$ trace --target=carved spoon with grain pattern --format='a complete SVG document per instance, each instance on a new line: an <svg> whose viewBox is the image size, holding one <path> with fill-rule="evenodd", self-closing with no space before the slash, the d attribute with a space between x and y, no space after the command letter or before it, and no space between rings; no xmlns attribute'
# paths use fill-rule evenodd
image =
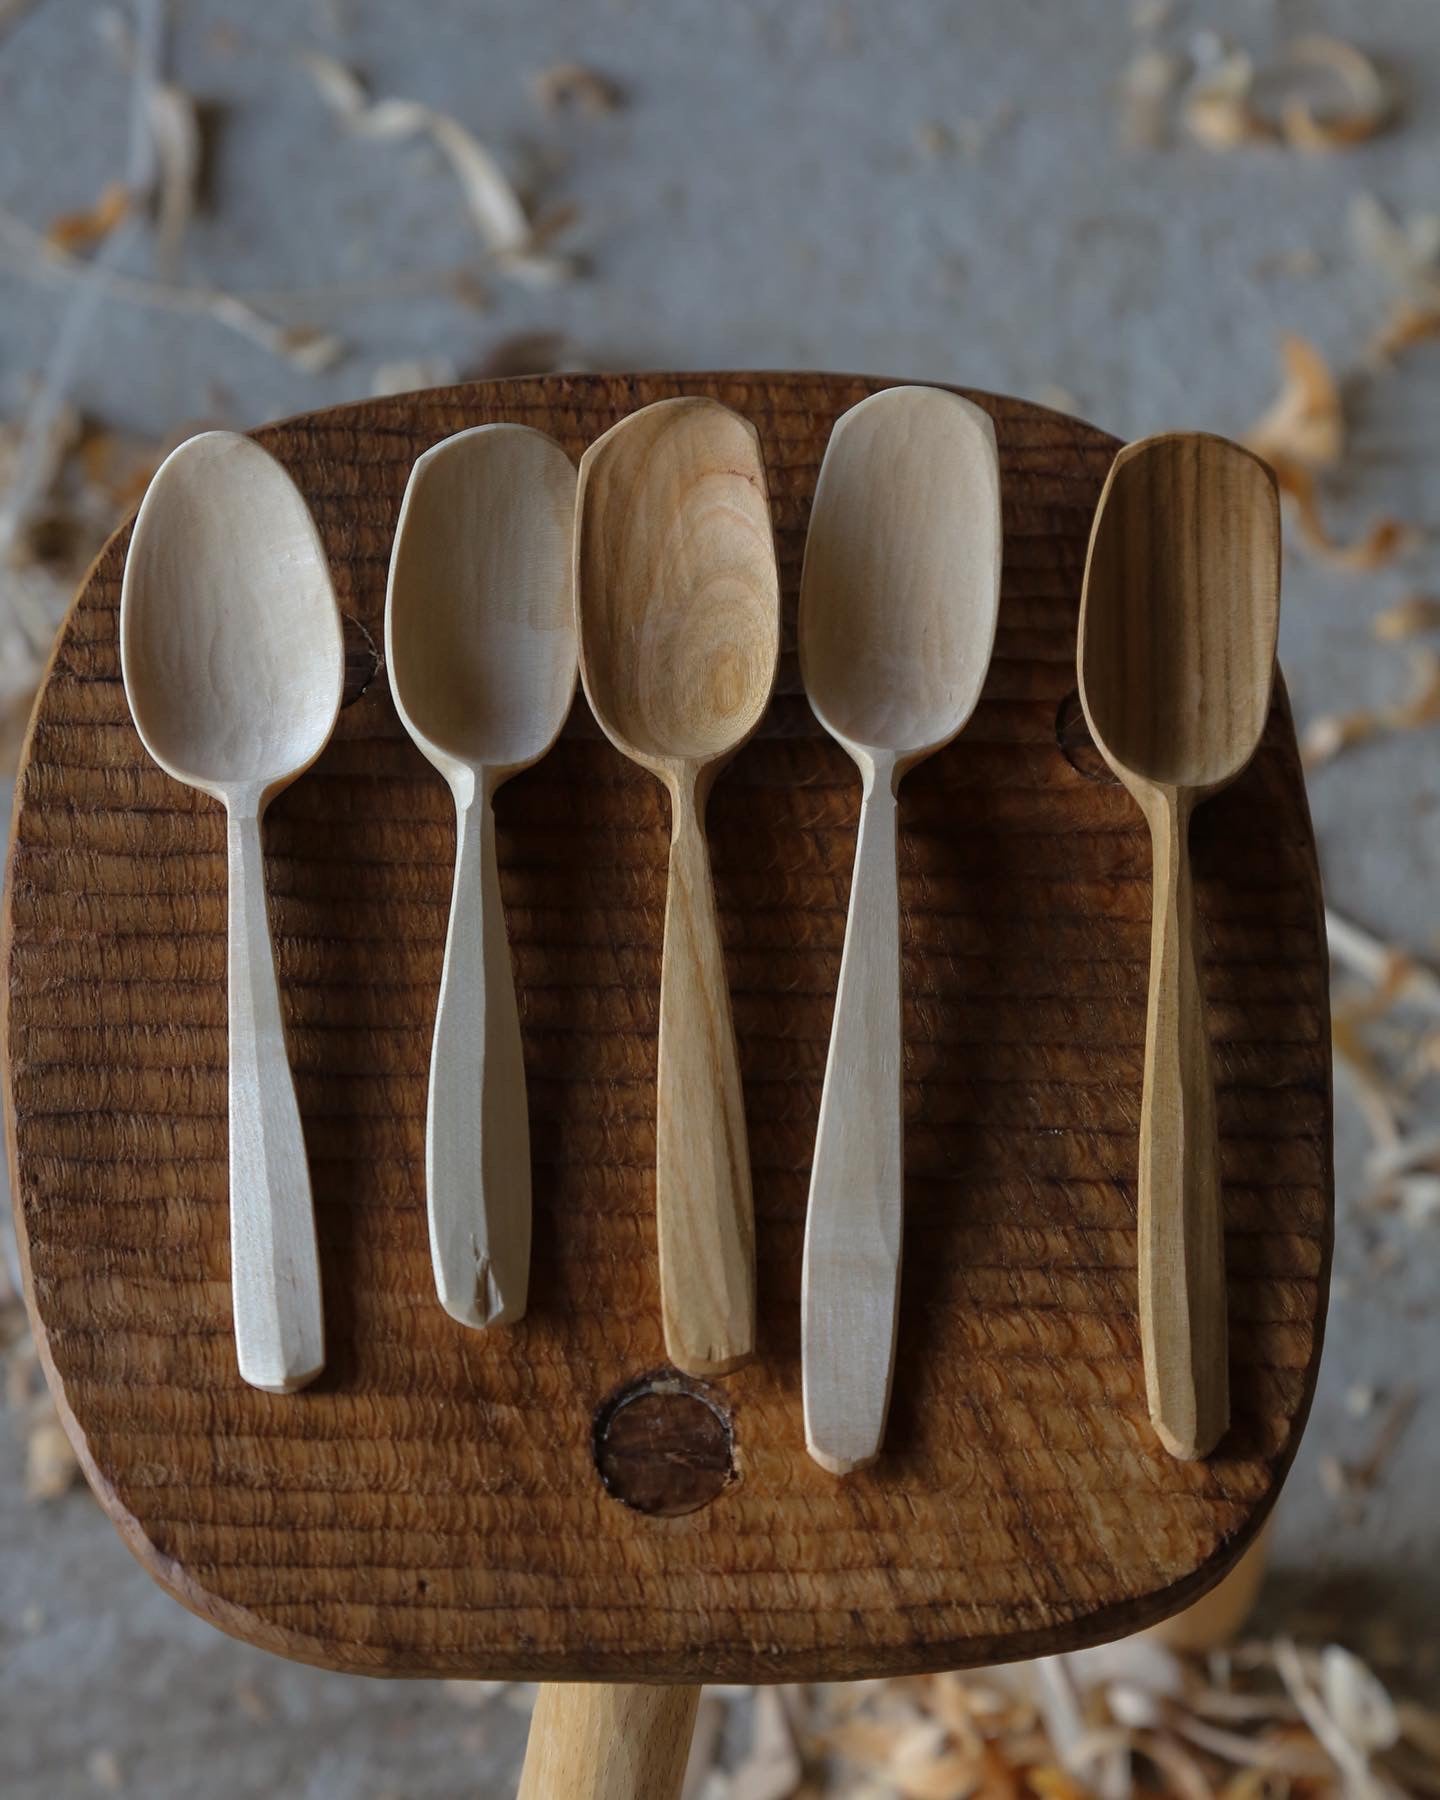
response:
<svg viewBox="0 0 1440 1800"><path fill-rule="evenodd" d="M625 418L589 448L580 465L576 558L581 677L595 717L618 750L662 780L671 798L671 841L661 982L658 1056L656 1202L662 1307L668 1355L680 1368L696 1374L724 1372L753 1353L755 1298L753 1205L741 1084L704 827L705 804L716 775L759 725L772 692L779 647L779 586L766 483L757 434L748 422L715 401L696 397L661 401Z"/></svg>
<svg viewBox="0 0 1440 1800"><path fill-rule="evenodd" d="M802 1375L807 1448L818 1463L840 1475L875 1460L883 1439L893 1371L903 1230L903 1062L896 790L904 774L957 736L974 711L989 666L997 623L1002 542L999 473L994 428L987 413L959 396L935 388L901 387L880 391L843 414L830 437L817 485L804 560L799 621L800 658L807 695L818 720L855 761L863 782L859 837L810 1184L802 1280Z"/></svg>
<svg viewBox="0 0 1440 1800"><path fill-rule="evenodd" d="M240 1375L253 1386L289 1392L311 1380L323 1366L323 1318L313 1208L304 1141L284 1036L267 908L260 819L270 800L316 760L334 730L343 688L343 637L325 553L304 500L282 466L248 437L216 431L192 438L174 451L157 471L138 512L125 567L120 620L122 671L132 715L147 752L174 778L222 801L228 818L229 1163L233 1312Z"/></svg>
<svg viewBox="0 0 1440 1800"><path fill-rule="evenodd" d="M1194 805L1234 780L1255 753L1269 709L1278 629L1280 544L1278 496L1274 475L1257 457L1231 442L1200 434L1169 434L1131 444L1116 457L1101 497L1091 536L1081 609L1078 665L1081 700L1094 741L1146 816L1153 844L1153 918L1138 1181L1140 1324L1150 1415L1160 1440L1177 1458L1207 1456L1227 1428L1229 1405L1223 1222L1213 1076L1200 979L1187 834Z"/></svg>
<svg viewBox="0 0 1440 1800"><path fill-rule="evenodd" d="M473 1328L517 1321L526 1309L531 1241L531 1180L527 1100L519 1017L497 867L493 797L501 783L544 756L561 730L573 699L577 669L572 560L576 470L555 441L525 425L492 424L461 432L425 451L414 466L403 501L391 561L386 613L386 656L396 708L412 739L450 784L458 816L454 886L432 1047L427 1112L426 1187L432 1261L439 1297L448 1314Z"/></svg>

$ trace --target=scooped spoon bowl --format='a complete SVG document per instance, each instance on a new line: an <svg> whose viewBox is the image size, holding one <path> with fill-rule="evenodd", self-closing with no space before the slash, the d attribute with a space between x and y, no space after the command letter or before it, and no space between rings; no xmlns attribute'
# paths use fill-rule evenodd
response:
<svg viewBox="0 0 1440 1800"><path fill-rule="evenodd" d="M763 465L756 433L744 419L708 399L684 398L654 404L622 421L589 449L581 462L576 555L581 675L591 708L616 748L663 780L671 796L672 834L661 985L658 1060L656 1202L662 1305L668 1354L687 1373L717 1373L735 1367L753 1352L755 1295L753 1206L739 1070L703 823L706 798L717 773L758 726L772 691L779 648L779 587Z"/></svg>
<svg viewBox="0 0 1440 1800"><path fill-rule="evenodd" d="M1153 921L1138 1185L1140 1320L1150 1414L1158 1436L1174 1456L1190 1459L1207 1455L1226 1430L1229 1406L1224 1244L1213 1075L1197 962L1197 934L1188 852L1188 826L1195 803L1235 779L1256 750L1269 710L1278 626L1280 547L1278 494L1273 473L1255 455L1225 440L1200 434L1170 434L1135 443L1118 454L1102 494L1092 534L1081 609L1078 672L1082 703L1092 735L1110 767L1138 802L1150 826L1153 849Z"/></svg>
<svg viewBox="0 0 1440 1800"><path fill-rule="evenodd" d="M996 437L988 414L961 397L937 388L883 389L843 415L832 433L817 485L802 576L799 637L802 672L813 711L853 758L862 777L862 805L849 912L811 1176L802 1279L802 1369L807 1446L814 1459L838 1475L865 1466L880 1453L892 1385L903 1233L902 1043L896 789L903 773L956 736L974 712L990 662L997 622L1002 541Z"/></svg>
<svg viewBox="0 0 1440 1800"><path fill-rule="evenodd" d="M502 781L541 758L557 738L572 703L577 667L572 561L576 470L558 443L528 427L500 423L459 433L431 448L416 461L403 502L392 556L386 612L386 650L393 697L406 730L451 786L457 813L457 850L450 920L433 1038L427 1113L426 1188L432 1262L439 1296L448 1314L472 1327L515 1322L526 1309L531 1240L530 1152L522 1038L497 865L493 796Z"/></svg>
<svg viewBox="0 0 1440 1800"><path fill-rule="evenodd" d="M323 1320L312 1202L302 1131L285 1046L265 896L260 819L270 799L314 763L334 730L343 687L343 637L323 546L303 498L281 465L250 438L215 431L192 439L175 450L156 473L138 513L125 568L120 626L122 669L132 715L147 750L171 776L220 800L226 808L229 870L229 1145L233 1306L240 1373L256 1387L288 1392L312 1379L323 1364Z"/></svg>

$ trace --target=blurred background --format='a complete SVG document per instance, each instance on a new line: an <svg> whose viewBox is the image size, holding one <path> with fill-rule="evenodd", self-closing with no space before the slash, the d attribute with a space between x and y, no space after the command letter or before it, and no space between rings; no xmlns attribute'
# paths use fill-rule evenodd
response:
<svg viewBox="0 0 1440 1800"><path fill-rule="evenodd" d="M1338 1243L1325 1362L1308 1436L1277 1513L1264 1591L1236 1649L1177 1661L1153 1643L982 1678L814 1693L708 1695L692 1775L692 1800L778 1800L805 1793L929 1796L1440 1792L1440 1506L1440 989L1435 864L1440 832L1440 10L1429 0L919 0L879 9L858 0L414 0L403 8L371 0L0 0L0 710L7 777L50 640L83 569L168 448L188 433L471 376L578 368L818 367L965 384L1040 399L1129 437L1181 425L1247 438L1277 465L1289 504L1282 656L1310 768L1335 960ZM471 1683L363 1683L279 1663L193 1620L148 1582L78 1481L27 1339L8 1213L0 1244L0 1342L7 1370L0 1438L0 1790L11 1800L106 1794L395 1799L511 1791L530 1694Z"/></svg>

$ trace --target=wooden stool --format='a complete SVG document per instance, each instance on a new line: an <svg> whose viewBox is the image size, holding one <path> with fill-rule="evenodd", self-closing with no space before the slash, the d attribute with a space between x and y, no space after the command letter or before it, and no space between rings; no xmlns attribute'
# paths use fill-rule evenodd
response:
<svg viewBox="0 0 1440 1800"><path fill-rule="evenodd" d="M802 1219L841 943L859 785L800 693L792 616L810 495L834 417L881 384L848 376L735 374L506 380L366 402L259 431L310 499L332 560L351 651L350 698L329 751L266 817L269 903L317 1204L327 1315L327 1370L303 1393L273 1397L239 1381L231 1335L227 1228L224 823L219 807L170 781L143 753L120 687L117 619L126 530L101 555L62 631L20 771L8 904L7 1043L12 1168L35 1331L60 1408L100 1500L149 1572L189 1608L233 1634L299 1661L370 1674L681 1684L874 1677L1052 1653L1140 1628L1191 1601L1225 1573L1260 1527L1293 1456L1314 1386L1330 1263L1332 1188L1327 966L1315 856L1293 731L1282 689L1252 766L1196 819L1193 840L1225 1179L1233 1426L1207 1463L1171 1460L1148 1425L1135 1314L1135 1172L1149 931L1149 848L1142 817L1088 742L1075 692L1075 622L1090 518L1115 443L1088 425L991 396L1004 473L1005 587L995 662L971 727L905 783L900 811L906 999L907 1246L895 1399L882 1461L839 1482L804 1454L798 1354ZM714 790L710 834L745 1083L759 1236L759 1355L733 1376L700 1384L663 1366L652 1207L655 1036L667 835L662 791L601 739L580 701L555 752L500 791L498 840L528 1067L536 1215L530 1311L520 1326L473 1333L449 1319L433 1295L422 1188L426 1076L451 877L453 814L444 786L400 729L377 656L392 528L412 460L445 434L503 418L539 425L575 454L628 410L677 393L709 393L753 419L764 442L787 605L785 656L770 717ZM528 1794L670 1793L683 1760L694 1694L559 1687L536 1716L562 1734L533 1762ZM646 1737L652 1762L606 1761L613 1732Z"/></svg>

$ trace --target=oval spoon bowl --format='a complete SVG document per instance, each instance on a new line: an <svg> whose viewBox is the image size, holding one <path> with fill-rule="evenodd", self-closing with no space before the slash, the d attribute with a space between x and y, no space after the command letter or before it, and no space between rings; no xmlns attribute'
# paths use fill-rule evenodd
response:
<svg viewBox="0 0 1440 1800"><path fill-rule="evenodd" d="M173 777L220 800L226 808L228 865L229 1153L233 1312L240 1373L253 1386L285 1393L304 1385L320 1371L324 1357L322 1301L308 1165L281 1015L265 889L260 819L271 798L315 762L333 731L343 692L343 633L323 546L304 499L283 467L253 440L215 431L181 444L159 468L138 511L123 575L120 628L122 675L136 730L155 761Z"/></svg>

